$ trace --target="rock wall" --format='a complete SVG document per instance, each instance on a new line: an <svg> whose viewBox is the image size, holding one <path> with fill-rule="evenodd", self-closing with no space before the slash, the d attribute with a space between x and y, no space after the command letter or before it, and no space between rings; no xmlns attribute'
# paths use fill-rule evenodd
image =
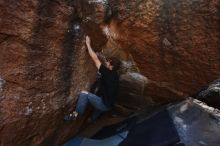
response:
<svg viewBox="0 0 220 146"><path fill-rule="evenodd" d="M64 141L67 137L76 132L81 123L67 124L63 122L63 114L68 111L68 107L72 110L80 90L87 90L95 76L95 69L87 53L82 40L83 35L80 23L81 21L75 8L76 4L72 1L68 1L64 0L60 1L43 0L35 1L16 1L10 0L6 1L1 1L0 6L1 11L0 38L0 76L1 80L0 107L0 146L23 145L58 145Z"/></svg>
<svg viewBox="0 0 220 146"><path fill-rule="evenodd" d="M187 0L144 0L140 1L112 0L107 1L91 0L40 0L36 1L32 0L17 1L9 0L2 0L0 4L0 101L0 146L20 145L24 146L35 145L43 146L52 145L60 145L79 130L85 117L71 123L64 123L63 115L74 108L80 90L88 90L95 78L96 69L86 51L84 39L86 35L90 35L92 40L92 47L105 56L118 56L123 62L121 85L121 91L119 101L123 105L137 110L146 106L179 100L198 91L203 86L220 76L220 49L219 45L220 39L220 2L216 0L197 0L193 1Z"/></svg>
<svg viewBox="0 0 220 146"><path fill-rule="evenodd" d="M218 78L220 74L220 49L219 45L220 39L220 2L217 0L197 0L193 1L187 0L169 0L165 1L161 0L152 0L132 1L120 0L118 1L111 1L113 11L115 18L115 23L112 23L111 26L115 32L115 39L123 46L122 48L129 50L133 57L142 74L152 81L146 88L146 93L154 98L158 98L160 101L169 97L186 97L195 93L208 83Z"/></svg>

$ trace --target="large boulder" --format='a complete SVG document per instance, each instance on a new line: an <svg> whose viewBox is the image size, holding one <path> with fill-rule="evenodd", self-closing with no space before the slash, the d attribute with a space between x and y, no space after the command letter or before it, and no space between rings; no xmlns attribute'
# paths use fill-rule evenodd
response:
<svg viewBox="0 0 220 146"><path fill-rule="evenodd" d="M92 47L106 57L114 55L120 58L123 62L122 76L120 87L122 88L118 102L123 106L129 105L129 109L139 110L149 105L162 104L182 99L188 95L192 94L211 81L219 77L220 71L220 58L219 54L220 30L219 24L220 20L219 0L198 0L194 1L186 0L145 0L141 1L113 0L106 1L92 0L61 0L57 1L47 0L27 0L23 1L5 0L0 2L0 101L0 146L20 145L25 146L34 145L38 146L55 145L60 145L67 139L78 132L86 117L71 123L64 123L62 115L73 110L80 90L88 90L95 79L96 69L86 50L84 39L86 35L90 35L92 40Z"/></svg>
<svg viewBox="0 0 220 146"><path fill-rule="evenodd" d="M63 118L64 113L73 109L80 90L88 90L95 77L96 70L90 59L82 40L84 40L81 25L81 20L77 11L75 8L77 4L72 1L60 0L62 1L41 0L37 1L33 0L21 1L6 0L0 2L1 13L0 30L0 113L0 146L10 146L15 145L19 146L42 145L59 145L69 136L77 132L78 128L82 123L78 121L74 123L68 124L64 123Z"/></svg>
<svg viewBox="0 0 220 146"><path fill-rule="evenodd" d="M196 98L207 103L209 105L215 108L216 108L220 109L220 79L218 79L212 82L207 86L200 90L202 91L198 92L199 93L194 96L194 98Z"/></svg>
<svg viewBox="0 0 220 146"><path fill-rule="evenodd" d="M188 99L180 103L172 105L167 108L172 119L179 136L180 140L180 142L185 144L187 146L196 146L207 145L218 146L220 142L220 112L219 110L209 106L202 102L191 98Z"/></svg>
<svg viewBox="0 0 220 146"><path fill-rule="evenodd" d="M188 0L149 0L135 1L119 0L117 1L111 0L110 4L112 11L114 17L109 26L112 36L122 47L130 52L142 75L151 80L150 84L146 85L146 96L150 96L154 99L162 101L169 101L195 94L197 92L204 86L215 79L219 78L220 74L220 49L219 45L220 39L220 0L212 0L208 1L204 0L198 0L194 1Z"/></svg>

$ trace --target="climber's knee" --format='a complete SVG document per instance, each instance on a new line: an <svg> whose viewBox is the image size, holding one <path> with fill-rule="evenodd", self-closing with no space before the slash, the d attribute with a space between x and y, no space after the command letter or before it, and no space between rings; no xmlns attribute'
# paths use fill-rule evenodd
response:
<svg viewBox="0 0 220 146"><path fill-rule="evenodd" d="M82 92L81 90L81 93L88 94L88 92L83 90Z"/></svg>

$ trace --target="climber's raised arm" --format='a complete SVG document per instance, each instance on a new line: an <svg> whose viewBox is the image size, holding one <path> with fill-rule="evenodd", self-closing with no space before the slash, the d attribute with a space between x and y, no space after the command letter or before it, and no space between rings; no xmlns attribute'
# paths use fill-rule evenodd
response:
<svg viewBox="0 0 220 146"><path fill-rule="evenodd" d="M91 46L90 42L91 44L90 37L88 36L86 36L86 43L89 54L94 62L98 70L99 70L99 69L101 65L101 63L99 59L96 54L91 47Z"/></svg>

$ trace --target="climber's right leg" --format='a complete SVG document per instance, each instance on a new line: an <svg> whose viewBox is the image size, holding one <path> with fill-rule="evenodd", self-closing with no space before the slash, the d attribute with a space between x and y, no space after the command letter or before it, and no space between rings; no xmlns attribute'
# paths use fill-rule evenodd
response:
<svg viewBox="0 0 220 146"><path fill-rule="evenodd" d="M68 121L71 120L75 120L78 116L79 114L83 114L88 104L88 92L86 91L81 91L81 92L78 99L75 111L72 111L74 112L64 116L64 120Z"/></svg>

